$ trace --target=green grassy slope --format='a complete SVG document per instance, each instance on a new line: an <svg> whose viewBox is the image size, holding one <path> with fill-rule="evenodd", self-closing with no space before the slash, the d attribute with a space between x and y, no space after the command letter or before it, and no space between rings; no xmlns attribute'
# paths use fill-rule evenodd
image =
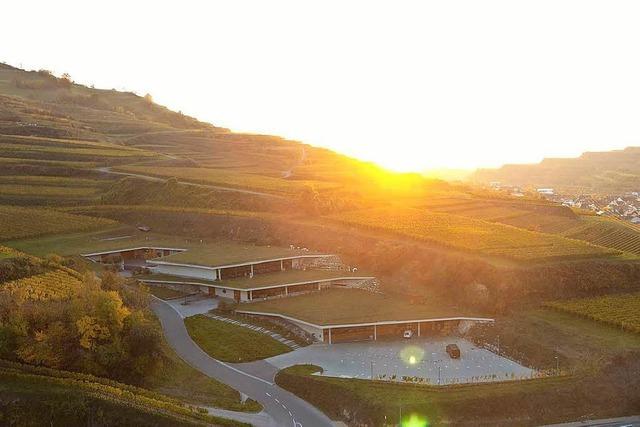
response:
<svg viewBox="0 0 640 427"><path fill-rule="evenodd" d="M206 415L201 411L158 393L95 377L50 369L32 367L1 361L0 366L0 423L11 425L131 425L154 426L195 425L238 426L245 424Z"/></svg>
<svg viewBox="0 0 640 427"><path fill-rule="evenodd" d="M289 347L264 334L232 324L212 319L202 315L185 318L185 324L189 333L193 339L203 350L216 359L228 362L237 363L246 362L263 359L291 351Z"/></svg>

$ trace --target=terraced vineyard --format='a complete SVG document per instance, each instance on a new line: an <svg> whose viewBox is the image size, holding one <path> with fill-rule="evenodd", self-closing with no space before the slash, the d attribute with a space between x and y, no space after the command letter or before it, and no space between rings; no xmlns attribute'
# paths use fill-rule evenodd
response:
<svg viewBox="0 0 640 427"><path fill-rule="evenodd" d="M32 136L0 135L0 149L4 158L34 159L68 161L81 161L86 160L103 161L107 158L144 158L157 156L157 154L134 148L109 143L38 137Z"/></svg>
<svg viewBox="0 0 640 427"><path fill-rule="evenodd" d="M624 222L610 218L590 216L591 217L583 217L581 224L562 233L562 235L573 238L587 241L595 244L604 246L635 254L640 256L640 228Z"/></svg>
<svg viewBox="0 0 640 427"><path fill-rule="evenodd" d="M635 293L631 294L622 294L555 302L548 303L547 305L552 308L616 326L631 332L640 333L640 293Z"/></svg>
<svg viewBox="0 0 640 427"><path fill-rule="evenodd" d="M175 177L182 180L199 183L214 185L226 186L235 188L269 192L273 193L290 194L299 192L306 185L310 185L316 188L329 189L336 186L327 182L307 181L294 181L254 174L231 171L223 169L180 167L166 167L160 168L148 166L124 166L116 168L117 170L139 174L159 176L168 178Z"/></svg>
<svg viewBox="0 0 640 427"><path fill-rule="evenodd" d="M85 197L94 195L98 192L98 188L83 187L44 186L42 185L37 186L31 185L0 184L0 195L7 195L17 196L22 195L36 195L62 197Z"/></svg>
<svg viewBox="0 0 640 427"><path fill-rule="evenodd" d="M394 232L414 238L444 246L522 261L539 261L566 260L593 257L610 257L618 255L619 251L555 235L529 231L509 226L456 215L426 211L419 209L393 209L384 208L362 211L353 211L330 217L342 223L378 230Z"/></svg>
<svg viewBox="0 0 640 427"><path fill-rule="evenodd" d="M48 234L82 231L86 231L115 225L115 222L105 219L71 214L47 209L29 208L10 206L0 206L0 241L5 241Z"/></svg>
<svg viewBox="0 0 640 427"><path fill-rule="evenodd" d="M541 203L535 201L521 200L511 200L471 198L445 198L432 200L421 206L426 209L443 213L448 213L493 222L510 225L528 230L549 233L559 233L579 224L579 218L570 209L560 206Z"/></svg>
<svg viewBox="0 0 640 427"><path fill-rule="evenodd" d="M12 258L17 256L21 253L15 250L15 249L4 246L0 246L0 260L5 259Z"/></svg>
<svg viewBox="0 0 640 427"><path fill-rule="evenodd" d="M41 301L51 301L67 299L77 294L80 288L81 281L78 275L66 270L60 269L21 279L0 284L0 289L5 290L11 293L20 293L27 299Z"/></svg>

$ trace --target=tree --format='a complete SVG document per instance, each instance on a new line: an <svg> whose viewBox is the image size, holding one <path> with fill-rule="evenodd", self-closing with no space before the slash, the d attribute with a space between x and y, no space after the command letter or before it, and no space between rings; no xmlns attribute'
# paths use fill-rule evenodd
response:
<svg viewBox="0 0 640 427"><path fill-rule="evenodd" d="M131 378L146 378L152 372L159 367L162 353L162 340L161 335L157 327L148 319L144 315L142 311L136 311L127 318L123 332L123 347L127 355L129 370L128 376Z"/></svg>
<svg viewBox="0 0 640 427"><path fill-rule="evenodd" d="M70 88L73 83L70 74L66 73L64 73L59 80L60 86L64 87L65 88Z"/></svg>
<svg viewBox="0 0 640 427"><path fill-rule="evenodd" d="M116 273L111 271L105 271L101 277L101 286L103 290L110 291L120 291L122 288L124 283L124 279Z"/></svg>

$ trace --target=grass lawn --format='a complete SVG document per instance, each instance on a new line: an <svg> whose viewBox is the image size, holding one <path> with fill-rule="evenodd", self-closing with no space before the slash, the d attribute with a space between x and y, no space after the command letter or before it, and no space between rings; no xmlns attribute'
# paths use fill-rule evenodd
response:
<svg viewBox="0 0 640 427"><path fill-rule="evenodd" d="M236 320L248 324L255 325L276 333L287 339L292 341L301 346L309 346L312 342L293 332L288 328L283 326L275 320L277 319L261 316L252 316L233 314L231 313L214 310L214 313L223 317Z"/></svg>
<svg viewBox="0 0 640 427"><path fill-rule="evenodd" d="M479 312L472 313L443 305L437 299L427 298L421 302L413 304L403 296L373 293L357 289L329 289L323 291L310 293L292 297L242 304L237 309L241 311L247 311L280 314L321 325L364 323L378 321L405 320L416 320L445 317L483 317Z"/></svg>
<svg viewBox="0 0 640 427"><path fill-rule="evenodd" d="M246 362L263 359L291 351L289 347L264 334L232 324L215 320L202 315L185 318L185 324L189 333L195 342L207 353L214 358L227 362Z"/></svg>
<svg viewBox="0 0 640 427"><path fill-rule="evenodd" d="M190 403L221 408L229 410L249 412L259 412L262 408L260 404L250 399L241 404L239 392L228 386L200 372L186 363L165 343L163 347L164 355L163 360L164 366L148 379L146 386L152 390Z"/></svg>

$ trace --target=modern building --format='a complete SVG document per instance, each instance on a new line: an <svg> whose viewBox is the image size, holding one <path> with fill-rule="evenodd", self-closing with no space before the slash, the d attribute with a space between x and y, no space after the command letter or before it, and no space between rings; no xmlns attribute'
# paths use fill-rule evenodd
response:
<svg viewBox="0 0 640 427"><path fill-rule="evenodd" d="M236 313L252 316L264 316L282 319L297 326L311 335L317 340L331 344L343 342L364 341L384 339L397 339L448 334L454 332L465 332L473 323L490 323L494 320L477 314L460 313L460 309L442 304L433 298L416 303L406 296L386 294L355 288L342 288L334 287L318 294L303 294L284 299L277 299L240 304L236 309Z"/></svg>
<svg viewBox="0 0 640 427"><path fill-rule="evenodd" d="M83 254L84 257L95 262L114 264L114 259L123 269L127 266L143 267L151 273L137 276L142 282L183 291L205 293L213 296L233 299L237 302L243 302L278 297L324 289L335 286L346 287L357 286L361 283L374 280L374 277L355 274L344 270L335 255L318 253L298 249L243 245L228 243L187 248L155 247L138 247Z"/></svg>

